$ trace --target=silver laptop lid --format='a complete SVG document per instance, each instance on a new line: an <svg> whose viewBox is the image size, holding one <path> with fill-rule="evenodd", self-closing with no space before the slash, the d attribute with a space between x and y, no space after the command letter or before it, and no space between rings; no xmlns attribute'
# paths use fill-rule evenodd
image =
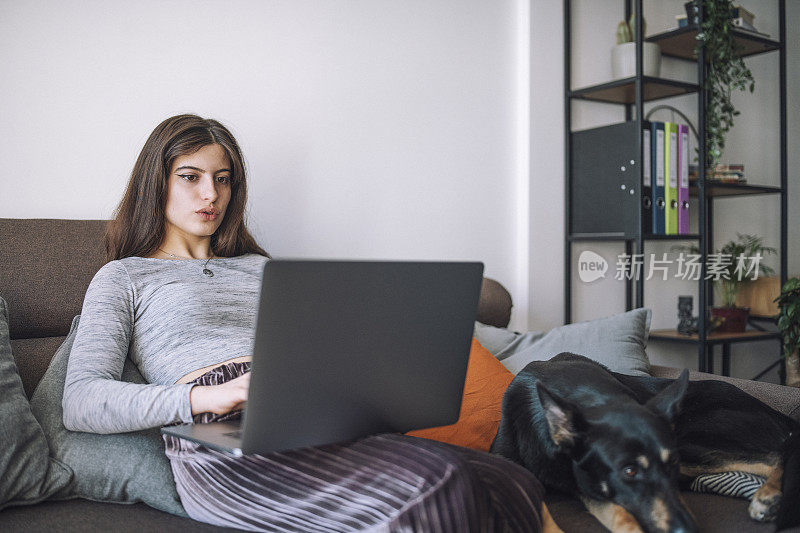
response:
<svg viewBox="0 0 800 533"><path fill-rule="evenodd" d="M483 272L483 263L447 262L389 262L287 260L275 259L265 264L253 352L253 362L248 403L245 409L241 450L246 454L261 453L349 440L384 432L399 432L454 423L458 417Z"/></svg>

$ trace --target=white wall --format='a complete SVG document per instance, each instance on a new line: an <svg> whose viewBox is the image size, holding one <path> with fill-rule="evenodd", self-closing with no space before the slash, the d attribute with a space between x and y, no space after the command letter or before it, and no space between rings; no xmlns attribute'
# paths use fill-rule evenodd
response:
<svg viewBox="0 0 800 533"><path fill-rule="evenodd" d="M0 217L105 218L111 215L144 139L160 120L185 111L219 119L229 126L242 145L250 170L250 223L258 239L276 256L482 260L488 275L503 282L515 296L516 305L512 325L523 330L527 324L527 250L520 246L527 238L527 172L527 144L519 144L529 121L517 111L527 108L526 64L527 48L520 45L528 3L520 0L419 0L261 1L257 0L87 1L78 3L0 0L0 121L5 140L1 144Z"/></svg>
<svg viewBox="0 0 800 533"><path fill-rule="evenodd" d="M240 140L249 164L251 184L250 223L258 238L277 256L477 259L486 262L486 274L506 284L515 298L512 328L546 329L561 323L563 315L563 223L564 165L562 0L342 0L335 2L305 0L257 1L190 0L125 2L91 1L68 5L60 2L0 0L0 127L5 139L1 144L0 217L104 218L110 216L145 137L160 120L175 113L190 112L222 119ZM608 55L623 8L620 0L573 0L575 42L573 79L576 87L611 79ZM774 156L758 149L761 137L770 134L777 107L775 85L761 81L755 95L742 97L740 125L728 143L747 150L746 165L765 170L763 183L776 183ZM800 122L800 41L796 24L789 24L789 228L800 228L800 161L794 147ZM774 199L727 200L725 213L718 209L717 243L738 227L767 236L770 244L778 244ZM574 320L610 315L624 309L622 286L612 281L587 286L574 279ZM655 309L654 327L674 327L677 293L693 293L693 286L647 284L646 303ZM682 8L682 0L644 0L649 33L669 28ZM621 120L621 107L577 103L573 108L575 129ZM695 351L653 342L648 350L656 363L695 367ZM734 348L733 374L748 377L772 346L752 345ZM762 30L777 36L777 28L769 23L778 0L747 0ZM800 233L790 229L789 271L800 273ZM666 60L663 73L679 79L693 79L692 69ZM747 61L759 79L777 66L767 56ZM669 101L691 114L697 108L693 95ZM800 21L800 4L788 1L788 20ZM622 250L615 246L592 246L610 259Z"/></svg>
<svg viewBox="0 0 800 533"><path fill-rule="evenodd" d="M529 272L530 329L545 330L563 324L564 308L564 132L563 71L563 14L561 0L539 1L532 1L530 41L531 59L531 82L530 86L531 118L530 152L531 156L530 186L530 249Z"/></svg>

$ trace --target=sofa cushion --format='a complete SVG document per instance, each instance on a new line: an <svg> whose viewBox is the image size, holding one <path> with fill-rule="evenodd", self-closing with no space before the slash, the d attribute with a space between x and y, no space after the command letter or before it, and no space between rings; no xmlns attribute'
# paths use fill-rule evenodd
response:
<svg viewBox="0 0 800 533"><path fill-rule="evenodd" d="M727 382L732 384L776 410L785 414L800 422L800 388L785 386L766 382L756 381L705 373L690 371L690 380L715 380ZM651 369L651 375L655 377L676 379L682 370L676 368L653 365Z"/></svg>
<svg viewBox="0 0 800 533"><path fill-rule="evenodd" d="M59 336L51 337L11 340L11 345L14 357L25 392L28 398L32 396L35 389L48 367L53 356L67 336Z"/></svg>
<svg viewBox="0 0 800 533"><path fill-rule="evenodd" d="M715 495L687 492L683 491L681 495L696 519L700 531L707 533L762 533L773 532L775 528L774 523L760 523L749 518L748 511L749 504L746 500ZM609 533L596 518L589 513L581 502L575 498L556 492L548 492L545 498L546 505L557 525L565 532L598 533Z"/></svg>
<svg viewBox="0 0 800 533"><path fill-rule="evenodd" d="M547 360L564 351L582 355L599 362L613 371L631 375L649 376L650 363L645 351L651 320L651 309L642 308L604 318L556 327L547 332L530 332L521 334L476 323L475 337L515 375L530 362Z"/></svg>
<svg viewBox="0 0 800 533"><path fill-rule="evenodd" d="M408 432L409 435L430 439L488 452L498 429L501 418L501 409L504 392L514 377L510 372L473 338L468 364L461 407L458 421L454 424Z"/></svg>
<svg viewBox="0 0 800 533"><path fill-rule="evenodd" d="M69 354L79 322L79 316L75 316L68 336L56 353L31 399L32 408L43 429L55 457L71 467L75 474L73 483L57 496L65 498L80 497L93 500L126 503L141 502L170 513L186 516L177 494L169 462L165 455L164 446L158 428L135 432L105 435L70 431L63 426L62 398ZM136 383L146 383L131 360L126 360L121 380Z"/></svg>
<svg viewBox="0 0 800 533"><path fill-rule="evenodd" d="M0 428L0 509L8 505L30 504L39 502L65 487L70 481L72 474L69 469L60 463L50 458L50 451L42 429L33 415L12 355L8 325L9 315L5 300L0 297Z"/></svg>
<svg viewBox="0 0 800 533"><path fill-rule="evenodd" d="M141 503L126 505L89 501L81 499L65 501L47 501L33 507L9 508L0 513L0 532L67 532L84 533L92 532L105 533L184 532L199 533L241 530L219 527L165 513L149 507Z"/></svg>

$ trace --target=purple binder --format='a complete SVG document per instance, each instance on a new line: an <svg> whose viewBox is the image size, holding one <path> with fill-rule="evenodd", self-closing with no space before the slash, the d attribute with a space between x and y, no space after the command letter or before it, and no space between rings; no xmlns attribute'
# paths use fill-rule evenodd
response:
<svg viewBox="0 0 800 533"><path fill-rule="evenodd" d="M678 234L689 234L689 173L688 169L689 165L689 130L687 125L679 123L678 128Z"/></svg>

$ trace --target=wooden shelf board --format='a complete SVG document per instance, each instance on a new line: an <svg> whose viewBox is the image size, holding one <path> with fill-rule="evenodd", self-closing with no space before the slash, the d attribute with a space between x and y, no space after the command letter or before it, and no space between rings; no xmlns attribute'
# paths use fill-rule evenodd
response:
<svg viewBox="0 0 800 533"><path fill-rule="evenodd" d="M576 233L569 236L569 240L574 242L581 241L618 241L635 240L637 235L614 234L608 233ZM699 234L669 235L661 235L645 234L643 238L646 240L699 240Z"/></svg>
<svg viewBox="0 0 800 533"><path fill-rule="evenodd" d="M759 315L751 313L748 315L748 319L753 319L759 321L767 321L774 322L778 319L776 319L776 315Z"/></svg>
<svg viewBox="0 0 800 533"><path fill-rule="evenodd" d="M694 52L698 30L696 26L691 26L665 32L645 38L645 41L659 44L663 55L691 61L697 60ZM734 37L741 50L737 56L744 57L779 50L781 46L779 42L766 37L760 36L744 30L734 29Z"/></svg>
<svg viewBox="0 0 800 533"><path fill-rule="evenodd" d="M644 237L647 240L699 240L700 237L699 234L691 234L669 235L646 234Z"/></svg>
<svg viewBox="0 0 800 533"><path fill-rule="evenodd" d="M568 237L570 241L622 241L635 239L635 236L627 235L623 233L573 233Z"/></svg>
<svg viewBox="0 0 800 533"><path fill-rule="evenodd" d="M635 78L626 78L605 83L577 89L570 92L570 97L575 98L615 104L633 104L636 98L635 83ZM649 101L698 92L699 85L679 81L648 77L643 77L644 85L643 89L644 101Z"/></svg>
<svg viewBox="0 0 800 533"><path fill-rule="evenodd" d="M733 196L749 195L770 194L782 193L781 187L753 185L749 184L727 183L715 183L707 181L705 186L706 192L706 196L712 197ZM690 184L690 196L698 196L698 188L696 184Z"/></svg>
<svg viewBox="0 0 800 533"><path fill-rule="evenodd" d="M780 332L749 330L741 333L712 333L708 335L706 341L714 344L728 342L741 342L761 340L780 339ZM676 329L651 330L649 337L651 339L697 343L699 340L697 333L689 336L681 334Z"/></svg>

